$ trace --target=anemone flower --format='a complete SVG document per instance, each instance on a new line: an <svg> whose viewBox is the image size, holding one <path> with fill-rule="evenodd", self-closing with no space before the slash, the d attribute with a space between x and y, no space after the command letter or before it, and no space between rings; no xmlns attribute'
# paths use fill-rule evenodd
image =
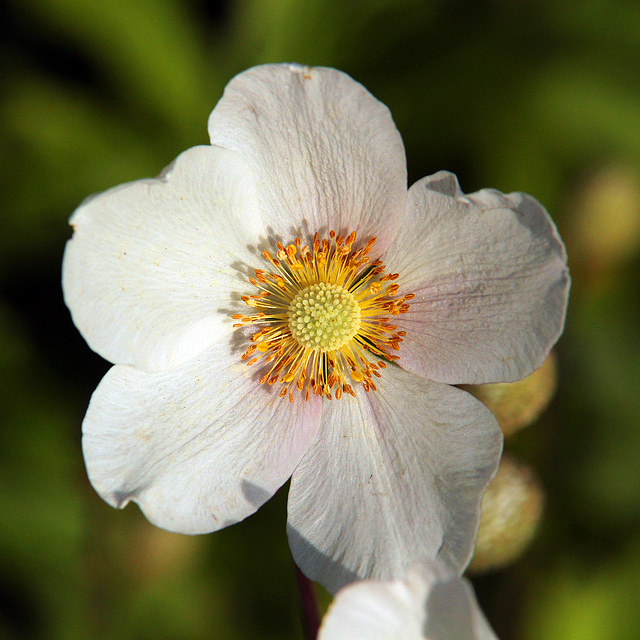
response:
<svg viewBox="0 0 640 640"><path fill-rule="evenodd" d="M209 119L210 145L187 149L159 177L122 185L85 201L70 219L74 232L63 258L63 289L74 321L92 349L114 364L93 395L83 425L83 450L91 483L107 502L119 508L134 500L153 524L174 531L192 534L216 531L253 513L289 479L288 532L292 553L301 570L333 591L356 578L397 576L414 562L438 557L460 572L472 552L482 494L498 463L502 436L491 413L468 393L451 385L518 380L539 366L562 331L568 285L565 250L544 208L529 196L485 190L464 196L453 174L442 172L420 180L407 191L404 146L387 108L350 77L333 69L271 64L251 69L232 79Z"/></svg>
<svg viewBox="0 0 640 640"><path fill-rule="evenodd" d="M498 640L478 605L469 582L437 562L411 567L405 578L382 582L366 580L348 586L338 592L323 621L318 636L318 640Z"/></svg>

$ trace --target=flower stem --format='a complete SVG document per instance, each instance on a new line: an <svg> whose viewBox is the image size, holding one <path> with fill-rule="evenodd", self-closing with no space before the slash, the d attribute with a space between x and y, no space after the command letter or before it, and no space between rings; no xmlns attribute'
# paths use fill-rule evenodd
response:
<svg viewBox="0 0 640 640"><path fill-rule="evenodd" d="M296 575L301 604L301 612L304 636L305 640L316 640L320 625L320 619L315 591L313 584L300 570L296 565Z"/></svg>

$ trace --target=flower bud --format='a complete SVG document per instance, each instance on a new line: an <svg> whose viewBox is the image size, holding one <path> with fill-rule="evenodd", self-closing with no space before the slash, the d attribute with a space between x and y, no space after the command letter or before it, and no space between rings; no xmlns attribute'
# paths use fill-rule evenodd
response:
<svg viewBox="0 0 640 640"><path fill-rule="evenodd" d="M571 204L573 215L572 236L577 258L583 262L592 272L621 266L640 252L640 175L636 167L616 165L604 168L591 177L582 187L579 194Z"/></svg>
<svg viewBox="0 0 640 640"><path fill-rule="evenodd" d="M501 568L515 561L527 548L535 535L542 515L544 500L543 491L532 469L516 460L510 455L504 454L498 472L488 487L483 497L480 524L474 555L468 568L469 572L478 573Z"/></svg>
<svg viewBox="0 0 640 640"><path fill-rule="evenodd" d="M553 396L557 387L557 367L555 355L551 352L540 368L521 380L510 383L497 383L481 385L463 385L464 389L471 393L488 407L494 414L505 436L510 435L535 421L547 407Z"/></svg>

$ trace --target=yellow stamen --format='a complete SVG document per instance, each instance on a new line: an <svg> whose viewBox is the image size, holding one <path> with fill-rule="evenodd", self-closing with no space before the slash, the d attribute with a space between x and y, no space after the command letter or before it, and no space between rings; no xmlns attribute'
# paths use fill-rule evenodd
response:
<svg viewBox="0 0 640 640"><path fill-rule="evenodd" d="M307 401L311 393L337 400L355 393L347 379L361 385L366 392L376 391L372 377L382 377L378 370L387 366L381 358L391 361L399 359L389 351L398 351L406 332L389 322L391 317L409 311L408 301L416 297L412 292L398 298L399 285L387 283L398 279L399 274L383 274L385 267L380 260L370 261L368 256L376 239L371 237L360 249L352 250L357 236L353 231L345 237L331 231L328 238L320 239L316 233L311 249L298 238L286 246L276 242L276 259L266 250L262 256L275 269L270 271L256 269L249 282L260 290L258 294L241 296L241 300L253 310L249 315L235 314L231 318L241 321L233 327L260 325L259 329L251 338L251 344L242 356L243 360L254 357L245 364L252 365L262 359L266 367L259 383L272 385L278 383L284 385L278 395L293 401L292 391L299 390Z"/></svg>

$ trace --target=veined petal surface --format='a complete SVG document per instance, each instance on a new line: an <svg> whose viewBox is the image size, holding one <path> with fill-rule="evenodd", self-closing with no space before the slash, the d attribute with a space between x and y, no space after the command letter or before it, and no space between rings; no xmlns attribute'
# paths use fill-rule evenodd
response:
<svg viewBox="0 0 640 640"><path fill-rule="evenodd" d="M75 233L66 248L63 265L63 290L75 323L91 347L110 362L129 364L148 371L162 370L181 363L198 354L221 336L229 333L232 321L230 302L246 289L247 264L258 265L252 245L265 232L256 205L252 179L247 166L238 155L224 149L202 146L185 151L159 178L141 180L120 186L90 198L76 210L71 220Z"/></svg>
<svg viewBox="0 0 640 640"><path fill-rule="evenodd" d="M254 169L263 212L279 239L286 242L298 235L309 240L315 231L325 233L330 230L345 234L355 230L361 240L378 237L372 255L385 249L396 233L406 199L406 166L403 143L387 108L358 83L345 74L333 69L283 64L255 67L238 75L228 84L222 97L209 118L209 131L212 144L238 151Z"/></svg>
<svg viewBox="0 0 640 640"><path fill-rule="evenodd" d="M536 200L523 193L502 194L489 188L464 197L453 174L441 172L415 183L409 191L406 215L400 232L384 258L389 269L400 273L400 290L415 293L409 312L395 319L407 333L401 348L399 364L404 368L433 380L454 384L475 384L514 381L527 375L540 366L563 329L569 288L569 280L564 247L548 214Z"/></svg>
<svg viewBox="0 0 640 640"><path fill-rule="evenodd" d="M367 394L358 387L356 398L324 403L322 422L318 436L293 475L290 489L288 535L295 561L307 576L319 582L332 592L358 578L387 579L400 576L415 561L429 561L438 555L449 565L461 571L474 547L482 494L497 466L502 446L502 437L496 421L488 409L469 394L451 386L431 382L390 365L376 382L378 391Z"/></svg>
<svg viewBox="0 0 640 640"><path fill-rule="evenodd" d="M164 372L146 373L130 366L116 365L107 374L93 395L83 426L83 450L90 480L98 493L113 506L121 507L131 500L138 503L148 519L158 526L173 531L192 534L210 532L239 521L257 510L289 477L312 441L320 420L320 402L314 397L305 403L300 393L293 397L293 403L279 398L274 387L258 384L255 373L239 359L240 354L224 339L181 366Z"/></svg>
<svg viewBox="0 0 640 640"><path fill-rule="evenodd" d="M429 565L413 567L404 579L384 582L363 581L347 586L337 594L324 619L317 640L497 640L480 609L469 583L436 562Z"/></svg>

